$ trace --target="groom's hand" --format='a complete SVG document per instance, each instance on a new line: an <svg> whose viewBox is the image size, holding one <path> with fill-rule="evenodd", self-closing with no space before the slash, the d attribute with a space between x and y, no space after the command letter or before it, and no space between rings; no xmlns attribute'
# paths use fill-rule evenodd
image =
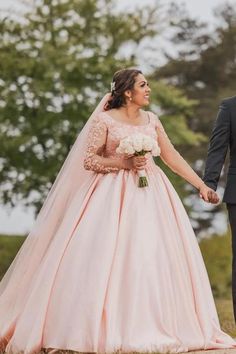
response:
<svg viewBox="0 0 236 354"><path fill-rule="evenodd" d="M199 192L199 196L206 202L210 203L215 204L219 203L219 199L220 200L216 192L212 189L207 186L208 185L203 184L200 189Z"/></svg>
<svg viewBox="0 0 236 354"><path fill-rule="evenodd" d="M219 199L220 200L217 194L214 190L210 190L208 193L208 199L210 203L215 204L219 203Z"/></svg>

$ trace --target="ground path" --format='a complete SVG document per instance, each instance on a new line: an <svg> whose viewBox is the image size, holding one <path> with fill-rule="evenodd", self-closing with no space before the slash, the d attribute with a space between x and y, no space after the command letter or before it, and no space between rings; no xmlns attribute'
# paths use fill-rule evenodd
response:
<svg viewBox="0 0 236 354"><path fill-rule="evenodd" d="M178 354L236 354L236 348L234 349L228 349L204 350L187 352ZM47 354L45 353L54 354L83 354L80 352L65 350L55 350L55 352L53 351L42 351L38 354ZM82 353L85 354L93 354L91 353ZM137 354L138 353L134 353L132 354ZM129 353L131 354L133 353Z"/></svg>

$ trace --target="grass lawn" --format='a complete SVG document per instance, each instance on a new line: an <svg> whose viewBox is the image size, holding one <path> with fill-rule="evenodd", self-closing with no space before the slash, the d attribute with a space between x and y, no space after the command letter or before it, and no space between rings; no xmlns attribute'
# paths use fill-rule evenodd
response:
<svg viewBox="0 0 236 354"><path fill-rule="evenodd" d="M7 270L24 241L25 237L15 235L13 236L4 235L0 235L0 279L1 279Z"/></svg>
<svg viewBox="0 0 236 354"><path fill-rule="evenodd" d="M233 309L232 300L230 299L216 299L216 305L220 321L222 330L229 334L234 338L236 338L236 326L234 322L233 313Z"/></svg>

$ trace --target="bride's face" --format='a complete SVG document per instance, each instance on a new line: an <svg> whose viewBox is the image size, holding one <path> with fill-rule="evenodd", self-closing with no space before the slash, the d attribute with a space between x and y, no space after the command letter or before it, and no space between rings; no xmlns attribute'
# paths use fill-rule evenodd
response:
<svg viewBox="0 0 236 354"><path fill-rule="evenodd" d="M129 91L129 97L131 97L133 99L128 101L130 102L137 105L141 107L144 106L146 106L151 102L149 101L150 97L150 92L151 90L147 81L144 76L145 75L139 74L136 77L134 86L133 90Z"/></svg>

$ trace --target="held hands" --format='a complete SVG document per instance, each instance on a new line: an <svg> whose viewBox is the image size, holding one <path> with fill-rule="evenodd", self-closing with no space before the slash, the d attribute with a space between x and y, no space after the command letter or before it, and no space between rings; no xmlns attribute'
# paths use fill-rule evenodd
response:
<svg viewBox="0 0 236 354"><path fill-rule="evenodd" d="M201 198L206 202L210 203L215 204L219 203L219 198L217 194L214 190L210 188L204 183L199 187L199 194L200 198Z"/></svg>

